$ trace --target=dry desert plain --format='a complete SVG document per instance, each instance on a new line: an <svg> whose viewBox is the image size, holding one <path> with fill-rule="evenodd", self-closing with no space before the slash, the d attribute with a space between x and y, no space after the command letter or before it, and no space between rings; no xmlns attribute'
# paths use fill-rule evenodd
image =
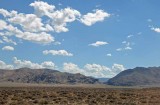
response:
<svg viewBox="0 0 160 105"><path fill-rule="evenodd" d="M0 84L0 105L160 105L160 88L142 87L118 87L102 85L48 85L42 84L44 85L34 84L15 84L9 83L11 84L5 83L4 84Z"/></svg>

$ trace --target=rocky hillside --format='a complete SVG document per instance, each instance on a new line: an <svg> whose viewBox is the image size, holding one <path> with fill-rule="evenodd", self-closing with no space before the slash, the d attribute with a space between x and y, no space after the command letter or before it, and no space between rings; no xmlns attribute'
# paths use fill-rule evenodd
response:
<svg viewBox="0 0 160 105"><path fill-rule="evenodd" d="M130 69L123 71L116 76L108 80L108 82L105 82L110 85L123 86L130 86L145 85L160 85L160 67L151 67L147 68L141 67L136 67L138 68Z"/></svg>
<svg viewBox="0 0 160 105"><path fill-rule="evenodd" d="M87 77L81 74L73 74L61 72L55 70L45 69L34 69L24 68L20 68L22 69L10 70L0 70L0 82L8 82L25 83L44 83L61 84L75 84L79 83L86 84L93 84L98 83L98 79L95 79L91 77Z"/></svg>

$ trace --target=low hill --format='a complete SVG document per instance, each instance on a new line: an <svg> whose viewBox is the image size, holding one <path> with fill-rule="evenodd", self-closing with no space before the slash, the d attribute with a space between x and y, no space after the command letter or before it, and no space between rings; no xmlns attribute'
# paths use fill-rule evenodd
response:
<svg viewBox="0 0 160 105"><path fill-rule="evenodd" d="M97 79L90 77L85 76L81 74L74 74L62 72L54 70L46 69L35 69L23 68L19 68L21 69L11 70L2 70L1 68L0 73L0 82L7 82L24 83L44 83L61 84L79 84L77 83L84 84L93 84L98 83L98 79Z"/></svg>
<svg viewBox="0 0 160 105"><path fill-rule="evenodd" d="M141 67L137 67L133 69L130 69L123 71L116 76L108 80L106 83L110 85L121 86L130 86L145 85L160 85L160 67L151 67L147 68Z"/></svg>

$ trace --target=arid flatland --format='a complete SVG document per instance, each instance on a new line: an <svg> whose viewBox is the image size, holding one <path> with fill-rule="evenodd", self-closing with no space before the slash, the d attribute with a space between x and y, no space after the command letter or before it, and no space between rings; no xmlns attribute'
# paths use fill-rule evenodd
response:
<svg viewBox="0 0 160 105"><path fill-rule="evenodd" d="M49 87L39 86L29 86L19 87L21 86L16 87L12 87L8 86L9 87L0 87L0 105L160 105L160 88L111 88L101 88L81 87L73 87L75 86L69 87L70 86L58 87L60 86L55 87L47 86Z"/></svg>

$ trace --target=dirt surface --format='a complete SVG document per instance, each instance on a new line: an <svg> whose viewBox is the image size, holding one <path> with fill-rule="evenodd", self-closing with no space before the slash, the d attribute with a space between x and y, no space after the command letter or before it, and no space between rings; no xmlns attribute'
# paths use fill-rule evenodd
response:
<svg viewBox="0 0 160 105"><path fill-rule="evenodd" d="M115 89L107 88L99 88L71 87L0 87L0 105L160 105L160 88L153 88L135 89L119 88Z"/></svg>

